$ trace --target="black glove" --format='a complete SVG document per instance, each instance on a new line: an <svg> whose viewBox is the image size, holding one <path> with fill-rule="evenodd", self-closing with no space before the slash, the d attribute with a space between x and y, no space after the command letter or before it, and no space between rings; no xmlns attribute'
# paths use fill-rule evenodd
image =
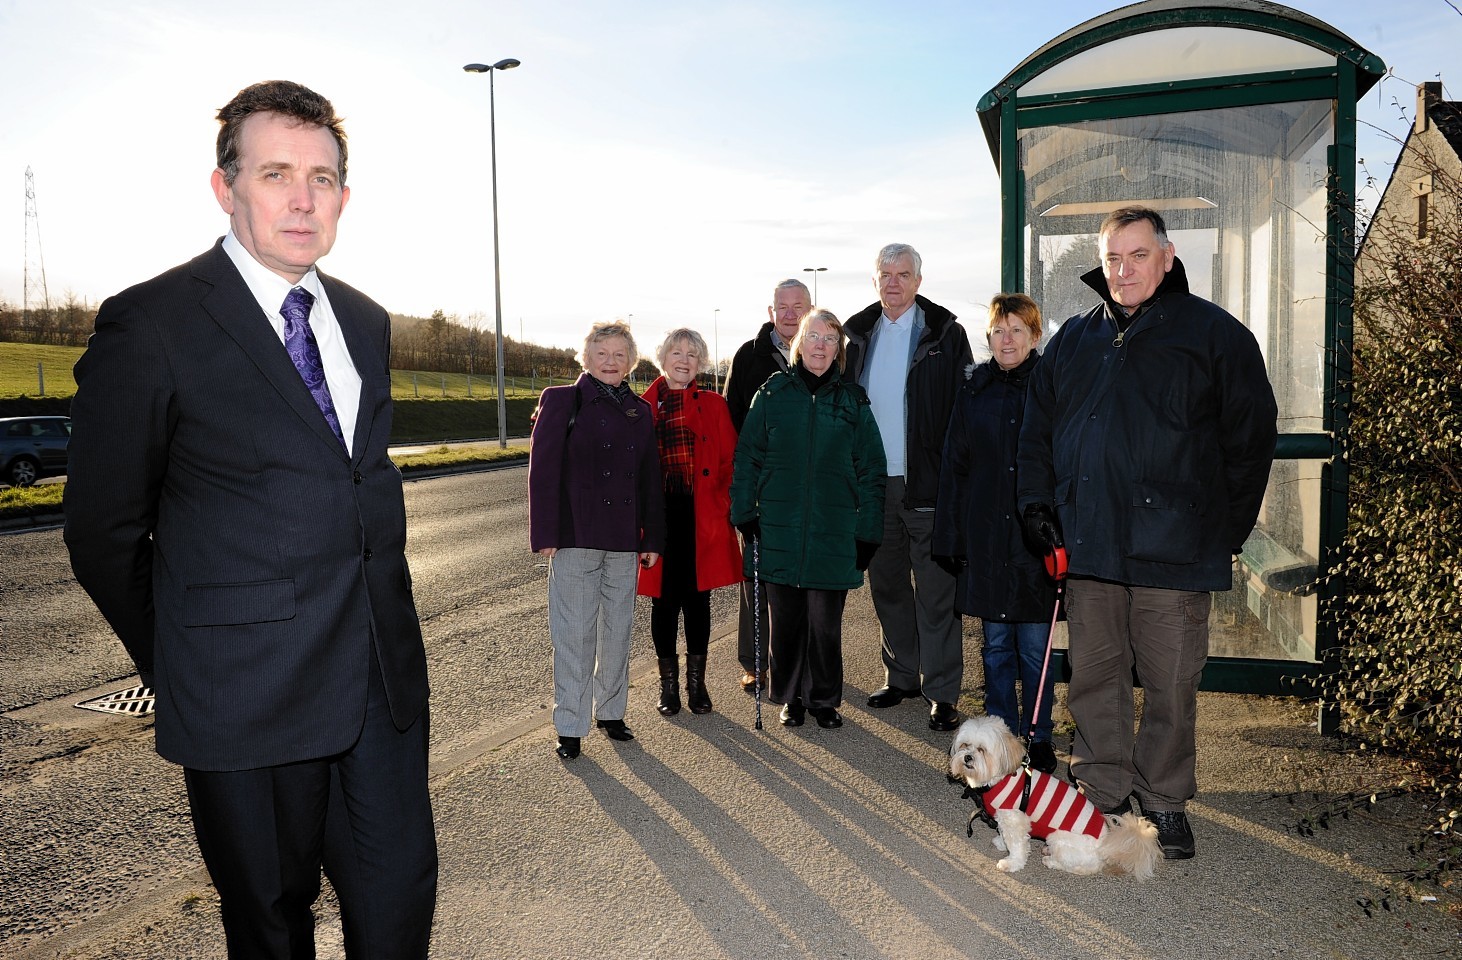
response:
<svg viewBox="0 0 1462 960"><path fill-rule="evenodd" d="M855 540L856 554L855 567L860 572L866 571L880 544L861 540Z"/></svg>
<svg viewBox="0 0 1462 960"><path fill-rule="evenodd" d="M1022 533L1028 548L1038 556L1045 556L1054 552L1056 548L1065 546L1058 521L1050 506L1043 503L1033 503L1026 506L1022 516Z"/></svg>
<svg viewBox="0 0 1462 960"><path fill-rule="evenodd" d="M948 556L934 555L933 559L940 567L952 576L958 577L962 571L967 565L967 558L962 556Z"/></svg>
<svg viewBox="0 0 1462 960"><path fill-rule="evenodd" d="M736 526L747 542L759 538L759 522L755 517Z"/></svg>

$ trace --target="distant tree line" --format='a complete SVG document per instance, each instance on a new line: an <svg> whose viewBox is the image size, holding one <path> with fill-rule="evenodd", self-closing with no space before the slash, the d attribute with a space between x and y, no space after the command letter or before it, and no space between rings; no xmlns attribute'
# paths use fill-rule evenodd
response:
<svg viewBox="0 0 1462 960"><path fill-rule="evenodd" d="M482 315L471 315L465 322L438 309L426 318L391 313L392 345L391 367L398 369L425 370L488 376L496 371L496 336L485 328ZM0 299L0 341L68 346L84 346L94 327L97 308L69 292L61 305L26 310ZM504 336L504 374L510 377L575 377L581 370L574 350L520 342Z"/></svg>
<svg viewBox="0 0 1462 960"><path fill-rule="evenodd" d="M0 342L13 342L69 346L84 346L94 327L96 308L69 292L60 305L42 309L25 310L0 299Z"/></svg>
<svg viewBox="0 0 1462 960"><path fill-rule="evenodd" d="M496 372L496 336L486 325L485 318L479 314L470 315L465 321L436 309L427 319L391 313L392 349L391 367L399 369L427 370L475 375L488 375ZM574 377L581 371L575 351L567 348L545 347L504 336L504 375L518 377Z"/></svg>

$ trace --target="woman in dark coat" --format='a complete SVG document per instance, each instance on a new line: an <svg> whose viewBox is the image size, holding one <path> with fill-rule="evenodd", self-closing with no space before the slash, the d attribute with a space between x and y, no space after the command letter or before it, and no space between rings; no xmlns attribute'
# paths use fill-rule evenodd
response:
<svg viewBox="0 0 1462 960"><path fill-rule="evenodd" d="M1041 315L1035 302L1023 294L1000 294L990 304L987 338L993 356L988 362L972 366L956 400L944 449L936 514L933 554L958 560L956 610L982 620L986 713L1000 717L1020 737L1032 733L1032 715L1045 659L1056 586L1045 573L1043 561L1026 548L1016 507L1015 459L1025 404L1027 378L1041 359L1034 349L1042 334ZM1058 766L1051 740L1055 674L1047 668L1030 750L1032 766L1049 773ZM1024 694L1023 708L1017 698L1017 679Z"/></svg>
<svg viewBox="0 0 1462 960"><path fill-rule="evenodd" d="M735 455L731 520L748 538L744 572L749 578L757 572L770 600L770 699L783 704L781 723L799 727L810 710L820 728L841 727L843 664L841 645L842 614L847 591L861 585L867 565L882 538L886 462L882 442L865 392L855 383L843 380L844 334L836 316L816 308L803 319L791 348L792 368L771 376L758 390L745 419Z"/></svg>
<svg viewBox="0 0 1462 960"><path fill-rule="evenodd" d="M549 561L548 607L554 666L554 724L558 734L558 756L575 759L592 720L613 740L634 739L624 720L627 703L630 640L638 566L654 566L663 549L665 518L660 470L650 407L623 382L637 360L634 342L626 323L595 323L586 339L581 361L585 371L574 384L544 390L532 429L529 468L530 541L532 549Z"/></svg>
<svg viewBox="0 0 1462 960"><path fill-rule="evenodd" d="M714 708L704 681L711 625L710 590L741 582L741 552L729 518L731 473L737 436L725 401L719 394L696 385L696 377L711 366L705 342L699 333L684 327L670 332L656 353L657 364L663 372L642 396L652 410L664 485L667 538L662 562L640 570L638 593L651 597L651 634L657 655L661 689L657 710L667 718L680 712L678 635L683 615L686 657L686 698L692 713L705 714Z"/></svg>

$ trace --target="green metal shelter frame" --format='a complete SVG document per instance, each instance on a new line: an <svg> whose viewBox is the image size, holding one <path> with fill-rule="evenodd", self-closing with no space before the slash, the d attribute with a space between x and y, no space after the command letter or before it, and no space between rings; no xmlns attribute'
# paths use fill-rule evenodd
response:
<svg viewBox="0 0 1462 960"><path fill-rule="evenodd" d="M1241 557L1229 614L1233 634L1259 638L1243 652L1215 650L1204 673L1204 689L1288 694L1307 691L1325 651L1336 644L1334 624L1325 615L1343 587L1326 576L1346 530L1349 480L1342 452L1348 425L1356 170L1356 101L1386 72L1382 61L1322 21L1266 0L1211 0L1205 3L1149 0L1109 12L1063 33L1030 55L979 101L978 112L1002 181L1002 288L1036 295L1050 324L1078 311L1060 299L1051 265L1095 249L1095 225L1115 205L1144 201L1143 188L1166 198L1164 214L1197 292L1224 305L1260 337L1277 395L1293 396L1292 410L1281 400L1281 431L1265 514ZM1207 55L1213 75L1192 75ZM1261 63L1256 72L1233 72L1248 61ZM1206 44L1191 64L1183 57Z"/></svg>

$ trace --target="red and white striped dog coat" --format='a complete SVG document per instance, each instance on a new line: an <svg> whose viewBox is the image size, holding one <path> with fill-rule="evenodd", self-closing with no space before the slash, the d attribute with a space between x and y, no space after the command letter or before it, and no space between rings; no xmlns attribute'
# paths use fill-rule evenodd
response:
<svg viewBox="0 0 1462 960"><path fill-rule="evenodd" d="M1030 820L1030 835L1043 840L1056 831L1084 834L1100 839L1106 827L1105 817L1091 801L1073 785L1043 772L1031 770L1005 776L980 792L981 803L986 813L992 820L999 809L1021 809L1025 775L1031 778L1029 802L1025 812Z"/></svg>

